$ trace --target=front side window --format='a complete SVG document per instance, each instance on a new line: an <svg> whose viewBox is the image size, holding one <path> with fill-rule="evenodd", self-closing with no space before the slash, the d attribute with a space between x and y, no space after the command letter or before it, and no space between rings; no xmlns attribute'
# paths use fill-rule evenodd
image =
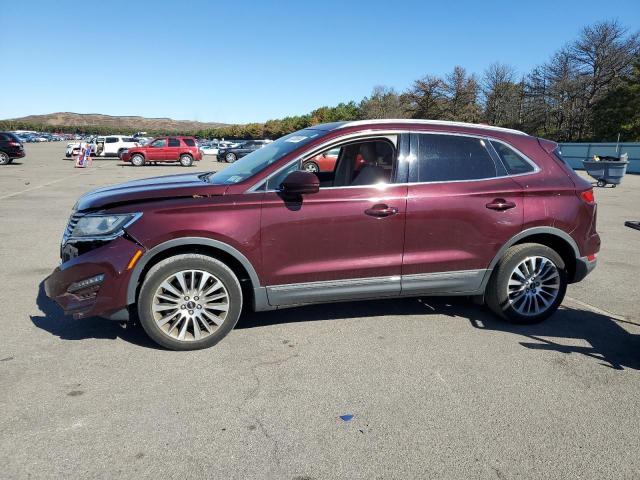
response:
<svg viewBox="0 0 640 480"><path fill-rule="evenodd" d="M169 138L168 145L170 147L179 147L180 145L180 141L176 138Z"/></svg>
<svg viewBox="0 0 640 480"><path fill-rule="evenodd" d="M490 142L502 161L509 174L519 174L534 172L534 167L518 153L504 143L493 140Z"/></svg>
<svg viewBox="0 0 640 480"><path fill-rule="evenodd" d="M392 183L397 156L397 135L381 138L374 138L348 142L338 147L332 147L323 152L303 159L290 165L269 179L266 190L277 190L284 179L288 174L296 170L305 170L315 174L320 179L320 188L347 187L378 185Z"/></svg>
<svg viewBox="0 0 640 480"><path fill-rule="evenodd" d="M411 182L437 182L474 180L490 178L499 176L498 169L487 148L487 142L481 138L457 135L435 134L417 134L418 140L416 158L410 162L409 177Z"/></svg>
<svg viewBox="0 0 640 480"><path fill-rule="evenodd" d="M150 147L155 148L161 148L166 147L167 143L167 140L165 139L155 139L150 145Z"/></svg>

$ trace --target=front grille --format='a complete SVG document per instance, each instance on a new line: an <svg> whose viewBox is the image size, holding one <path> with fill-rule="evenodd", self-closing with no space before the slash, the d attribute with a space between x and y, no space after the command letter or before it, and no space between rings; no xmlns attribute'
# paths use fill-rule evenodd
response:
<svg viewBox="0 0 640 480"><path fill-rule="evenodd" d="M80 219L82 215L80 214L72 214L69 219L68 223L63 234L60 249L60 256L63 262L67 261L69 259L74 256L69 253L68 248L65 248L68 240L75 227Z"/></svg>

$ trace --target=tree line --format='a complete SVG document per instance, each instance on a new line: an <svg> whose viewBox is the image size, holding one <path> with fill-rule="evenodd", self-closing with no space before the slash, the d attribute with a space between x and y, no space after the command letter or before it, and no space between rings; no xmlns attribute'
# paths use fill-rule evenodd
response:
<svg viewBox="0 0 640 480"><path fill-rule="evenodd" d="M402 92L386 86L375 86L370 95L357 102L353 101L332 107L321 107L306 115L292 116L260 123L241 124L189 132L148 132L152 134L182 134L208 138L275 138L319 123L363 119L405 118L446 120L488 124L522 130L530 134L558 141L614 141L620 136L621 141L640 141L640 32L631 32L616 20L607 20L584 27L577 38L554 53L547 62L522 75L512 66L498 62L490 65L479 75L467 72L463 66L455 66L447 76L427 75L413 82L410 88ZM49 126L53 131L102 134L123 133L114 128ZM0 121L0 129L38 129L42 126Z"/></svg>

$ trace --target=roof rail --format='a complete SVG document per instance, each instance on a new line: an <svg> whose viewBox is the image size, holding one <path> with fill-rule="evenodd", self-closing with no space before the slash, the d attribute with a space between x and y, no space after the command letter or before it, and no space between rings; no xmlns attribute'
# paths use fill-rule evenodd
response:
<svg viewBox="0 0 640 480"><path fill-rule="evenodd" d="M362 126L379 124L394 123L410 124L433 125L463 127L481 129L529 136L526 133L518 130L487 125L451 121L437 120L413 119L374 119L370 120L362 120L346 122L336 128L344 128L354 126Z"/></svg>

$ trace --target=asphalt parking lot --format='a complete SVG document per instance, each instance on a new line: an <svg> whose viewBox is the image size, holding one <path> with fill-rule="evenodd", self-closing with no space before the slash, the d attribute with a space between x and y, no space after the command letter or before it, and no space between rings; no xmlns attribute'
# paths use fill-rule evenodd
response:
<svg viewBox="0 0 640 480"><path fill-rule="evenodd" d="M76 198L89 189L134 178L185 172L181 166L124 167L117 159L95 161L90 169L76 169L64 157L65 143L27 144L27 157L0 169L0 249L2 289L0 295L0 478L276 478L291 479L354 478L535 478L640 478L640 281L640 232L623 226L624 220L640 219L640 176L627 176L619 188L597 189L599 229L603 242L598 269L581 284L570 286L562 309L544 324L521 327L498 322L485 310L461 299L433 298L373 301L307 307L242 316L237 328L215 348L194 352L172 352L157 348L139 328L121 329L117 324L96 318L78 321L66 317L44 295L42 281L58 263L59 239ZM207 170L223 167L207 156L194 169ZM348 422L340 415L354 415Z"/></svg>

